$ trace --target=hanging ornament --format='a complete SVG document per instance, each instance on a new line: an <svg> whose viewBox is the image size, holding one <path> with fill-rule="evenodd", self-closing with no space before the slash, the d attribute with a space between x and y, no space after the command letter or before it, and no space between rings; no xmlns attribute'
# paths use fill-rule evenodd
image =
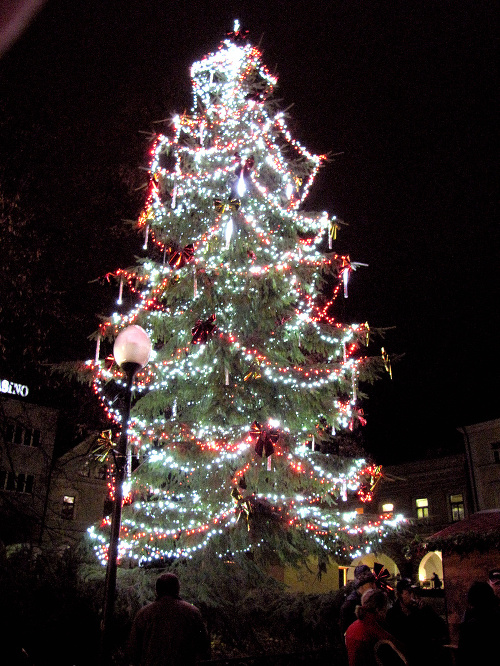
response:
<svg viewBox="0 0 500 666"><path fill-rule="evenodd" d="M229 370L226 366L225 369L225 386L229 386Z"/></svg>
<svg viewBox="0 0 500 666"><path fill-rule="evenodd" d="M215 314L212 314L208 319L203 322L201 320L197 320L195 325L192 329L192 339L191 344L205 344L213 335L216 328L215 320L216 318Z"/></svg>
<svg viewBox="0 0 500 666"><path fill-rule="evenodd" d="M253 168L255 164L255 160L253 156L251 156L246 159L243 171L244 171L245 176L248 176Z"/></svg>
<svg viewBox="0 0 500 666"><path fill-rule="evenodd" d="M341 482L341 497L344 502L348 501L347 500L347 481L346 479L342 479Z"/></svg>
<svg viewBox="0 0 500 666"><path fill-rule="evenodd" d="M107 430L101 432L97 439L96 444L96 448L92 451L92 455L96 457L99 462L104 463L108 457L109 454L116 445L112 440L112 430Z"/></svg>
<svg viewBox="0 0 500 666"><path fill-rule="evenodd" d="M94 362L96 366L99 364L100 347L101 337L100 333L98 333L96 341L95 361Z"/></svg>
<svg viewBox="0 0 500 666"><path fill-rule="evenodd" d="M373 497L368 484L362 484L358 489L356 494L359 500L364 503L368 503L372 501Z"/></svg>
<svg viewBox="0 0 500 666"><path fill-rule="evenodd" d="M236 191L239 197L243 197L246 191L246 185L244 177L243 170L240 173L236 186Z"/></svg>
<svg viewBox="0 0 500 666"><path fill-rule="evenodd" d="M231 238L233 234L234 227L232 218L230 218L226 224L225 237L226 242L225 249L228 250L230 246Z"/></svg>
<svg viewBox="0 0 500 666"><path fill-rule="evenodd" d="M272 455L274 451L274 446L279 438L279 432L276 428L272 428L266 425L263 425L256 421L255 420L251 427L250 432L251 437L255 439L255 452L260 457L268 457Z"/></svg>
<svg viewBox="0 0 500 666"><path fill-rule="evenodd" d="M349 273L350 269L347 267L345 267L342 272L342 276L344 287L344 297L348 299L348 287Z"/></svg>
<svg viewBox="0 0 500 666"><path fill-rule="evenodd" d="M392 381L392 369L389 355L387 353L384 347L381 348L382 357L384 364L385 369L388 373Z"/></svg>
<svg viewBox="0 0 500 666"><path fill-rule="evenodd" d="M276 325L278 326L282 326L288 321L291 319L291 316L280 316L276 321Z"/></svg>
<svg viewBox="0 0 500 666"><path fill-rule="evenodd" d="M368 322L369 321L366 321L364 326L365 328L365 346L368 347L370 339L370 328Z"/></svg>
<svg viewBox="0 0 500 666"><path fill-rule="evenodd" d="M253 168L254 168L255 160L253 156L250 156L246 159L244 164L239 164L235 171L235 174L237 178L233 184L231 190L233 198L237 194L241 198L246 193L247 189L247 181Z"/></svg>
<svg viewBox="0 0 500 666"><path fill-rule="evenodd" d="M149 222L148 222L145 227L145 232L144 239L143 248L145 251L148 247L149 226Z"/></svg>
<svg viewBox="0 0 500 666"><path fill-rule="evenodd" d="M334 219L330 220L328 234L328 243L329 249L332 249L333 245L333 240L337 240L337 234L339 227L337 223L336 222L336 218L332 218Z"/></svg>
<svg viewBox="0 0 500 666"><path fill-rule="evenodd" d="M367 422L365 418L364 417L364 413L363 409L358 409L360 410L357 410L353 413L349 422L349 430L353 432L356 422L358 422L361 426L365 426Z"/></svg>
<svg viewBox="0 0 500 666"><path fill-rule="evenodd" d="M221 214L225 211L226 203L224 202L220 199L215 198L214 201L214 207L217 213Z"/></svg>
<svg viewBox="0 0 500 666"><path fill-rule="evenodd" d="M194 256L194 244L188 244L181 250L174 251L169 258L168 262L171 268L175 270L183 267L187 264L191 262Z"/></svg>
<svg viewBox="0 0 500 666"><path fill-rule="evenodd" d="M175 209L176 205L177 193L177 185L176 176L174 176L174 184L172 193L171 208L174 209Z"/></svg>
<svg viewBox="0 0 500 666"><path fill-rule="evenodd" d="M249 371L244 377L244 381L246 382L247 381L261 378L260 368L259 367L257 363L253 363L250 367Z"/></svg>
<svg viewBox="0 0 500 666"><path fill-rule="evenodd" d="M240 518L244 517L243 518L246 522L248 531L250 528L249 520L251 512L251 505L249 500L244 499L243 495L240 493L239 489L235 487L231 492L231 495L235 503L235 512L237 516L236 522L239 522Z"/></svg>
<svg viewBox="0 0 500 666"><path fill-rule="evenodd" d="M216 198L214 200L214 207L217 213L222 214L228 206L232 210L236 211L240 208L241 204L240 200L236 198L231 198L226 201L220 199Z"/></svg>
<svg viewBox="0 0 500 666"><path fill-rule="evenodd" d="M123 295L123 286L124 280L123 275L121 275L120 280L119 289L119 293L117 301L117 305L122 305L123 301L122 297Z"/></svg>
<svg viewBox="0 0 500 666"><path fill-rule="evenodd" d="M197 296L197 279L196 266L197 265L193 264L193 296L196 300Z"/></svg>

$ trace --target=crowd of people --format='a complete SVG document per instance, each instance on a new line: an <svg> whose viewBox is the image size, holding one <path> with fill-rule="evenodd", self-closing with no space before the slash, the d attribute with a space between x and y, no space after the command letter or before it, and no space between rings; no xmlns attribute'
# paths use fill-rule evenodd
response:
<svg viewBox="0 0 500 666"><path fill-rule="evenodd" d="M349 666L453 666L470 666L474 664L493 664L492 655L497 654L495 633L500 624L500 569L491 570L487 581L473 583L468 591L467 606L460 629L458 649L455 662L447 645L448 635L446 622L419 595L419 588L406 579L399 580L394 590L380 583L367 565L356 566L353 589L340 608L339 625L345 644ZM210 657L210 642L200 611L179 597L180 583L174 573L164 573L156 580L156 601L142 608L134 619L129 642L130 663L134 666L192 666L199 661Z"/></svg>
<svg viewBox="0 0 500 666"><path fill-rule="evenodd" d="M451 666L470 666L475 663L482 664L493 664L498 657L495 632L495 627L500 626L500 569L490 571L487 582L473 582L468 592L467 607L461 624L456 655L452 655L448 645L448 632L446 622L419 595L419 588L405 578L397 582L394 597L387 588L378 590L376 578L367 566L361 565L355 569L354 589L347 597L340 610L340 628L345 640L349 666ZM441 585L434 584L435 588L440 589Z"/></svg>

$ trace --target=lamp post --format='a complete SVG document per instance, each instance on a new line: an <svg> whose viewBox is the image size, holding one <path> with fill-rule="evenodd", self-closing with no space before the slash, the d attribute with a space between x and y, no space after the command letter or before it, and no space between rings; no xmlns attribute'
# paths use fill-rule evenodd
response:
<svg viewBox="0 0 500 666"><path fill-rule="evenodd" d="M123 485L126 473L128 436L127 432L129 423L133 380L137 372L147 364L151 353L151 342L146 332L140 327L136 325L131 325L121 331L115 340L113 352L116 363L124 371L126 378L126 387L125 402L122 414L122 428L115 455L116 478L114 499L105 583L104 608L101 629L101 661L103 665L108 663L110 655L110 629L113 617L115 599L117 568L117 562L123 498Z"/></svg>

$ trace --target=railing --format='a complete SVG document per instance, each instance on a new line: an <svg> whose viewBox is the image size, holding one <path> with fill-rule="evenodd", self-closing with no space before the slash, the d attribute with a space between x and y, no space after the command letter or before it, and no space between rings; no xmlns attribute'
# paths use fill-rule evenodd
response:
<svg viewBox="0 0 500 666"><path fill-rule="evenodd" d="M325 664L332 666L347 666L347 662L345 651L340 648L336 650L335 649L298 653L277 654L267 655L258 655L243 657L210 660L199 662L208 666L313 666L322 666Z"/></svg>

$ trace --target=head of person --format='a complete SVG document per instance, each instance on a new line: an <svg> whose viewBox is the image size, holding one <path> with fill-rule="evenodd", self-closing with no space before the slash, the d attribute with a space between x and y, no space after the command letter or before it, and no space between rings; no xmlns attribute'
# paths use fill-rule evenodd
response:
<svg viewBox="0 0 500 666"><path fill-rule="evenodd" d="M364 564L363 564L356 566L354 572L354 577L356 581L361 575L368 573L371 573L371 570L369 566Z"/></svg>
<svg viewBox="0 0 500 666"><path fill-rule="evenodd" d="M497 598L500 598L500 569L495 569L490 571L488 577L488 583Z"/></svg>
<svg viewBox="0 0 500 666"><path fill-rule="evenodd" d="M494 590L492 588L488 583L475 581L470 587L467 594L467 603L470 608L481 611L486 611L496 606L496 602Z"/></svg>
<svg viewBox="0 0 500 666"><path fill-rule="evenodd" d="M356 607L356 614L359 620L363 620L370 616L374 617L377 621L382 622L384 621L386 615L388 604L388 599L386 593L379 589L368 589L363 595L361 599L361 606Z"/></svg>
<svg viewBox="0 0 500 666"><path fill-rule="evenodd" d="M158 600L165 597L179 598L180 585L179 580L175 574L171 573L165 573L160 575L156 581L156 592Z"/></svg>
<svg viewBox="0 0 500 666"><path fill-rule="evenodd" d="M355 589L357 590L358 594L362 596L368 590L376 588L376 580L374 575L368 568L368 571L361 572L355 580Z"/></svg>
<svg viewBox="0 0 500 666"><path fill-rule="evenodd" d="M398 601L404 606L409 607L416 604L416 590L408 579L401 579L396 585L396 592Z"/></svg>

